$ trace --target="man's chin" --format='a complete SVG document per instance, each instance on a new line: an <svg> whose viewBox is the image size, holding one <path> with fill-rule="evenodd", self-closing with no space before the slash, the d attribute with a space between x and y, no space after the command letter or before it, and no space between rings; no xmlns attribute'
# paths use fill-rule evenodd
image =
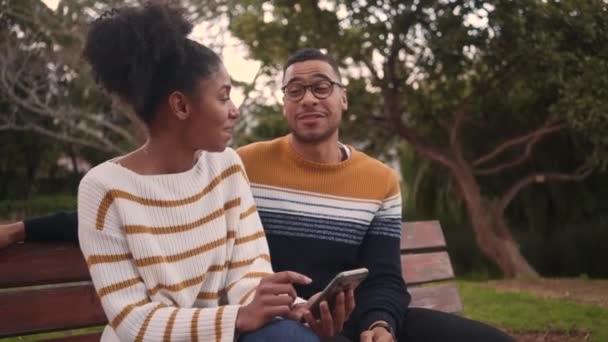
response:
<svg viewBox="0 0 608 342"><path fill-rule="evenodd" d="M334 132L328 131L330 132L309 132L293 131L292 129L291 133L297 140L304 143L313 144L319 144L330 140Z"/></svg>

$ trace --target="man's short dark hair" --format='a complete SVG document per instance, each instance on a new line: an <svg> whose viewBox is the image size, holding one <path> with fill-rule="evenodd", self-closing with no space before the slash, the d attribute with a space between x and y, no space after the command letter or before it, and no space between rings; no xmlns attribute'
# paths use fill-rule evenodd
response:
<svg viewBox="0 0 608 342"><path fill-rule="evenodd" d="M313 60L318 60L323 61L329 64L335 72L339 80L341 77L338 64L335 59L317 49L311 48L303 48L298 50L289 56L286 63L283 68L283 76L287 68L293 64L306 61Z"/></svg>

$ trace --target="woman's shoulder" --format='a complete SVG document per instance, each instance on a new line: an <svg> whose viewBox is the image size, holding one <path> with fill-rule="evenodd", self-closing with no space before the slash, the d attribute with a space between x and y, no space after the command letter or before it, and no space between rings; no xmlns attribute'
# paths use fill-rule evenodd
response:
<svg viewBox="0 0 608 342"><path fill-rule="evenodd" d="M220 152L199 152L200 154L198 163L209 163L223 165L228 167L236 165L242 165L242 161L240 157L234 149L228 147Z"/></svg>
<svg viewBox="0 0 608 342"><path fill-rule="evenodd" d="M117 170L114 164L110 159L90 169L84 176L81 180L80 185L87 184L93 185L98 187L102 187L112 181L112 179L116 180Z"/></svg>

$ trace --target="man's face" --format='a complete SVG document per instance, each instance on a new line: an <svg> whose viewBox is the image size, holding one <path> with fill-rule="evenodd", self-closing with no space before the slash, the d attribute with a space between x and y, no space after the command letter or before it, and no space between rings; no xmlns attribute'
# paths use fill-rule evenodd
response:
<svg viewBox="0 0 608 342"><path fill-rule="evenodd" d="M335 71L327 62L319 60L311 60L292 64L285 70L284 83L285 90L283 112L293 137L303 142L312 143L318 143L338 138L338 129L343 111L347 109L347 102L346 91L339 85L340 81ZM306 88L302 97L297 99L298 90L302 91L301 85L306 86L313 85L316 97L311 87ZM317 98L326 96L329 92L330 95L322 99ZM297 91L289 91L294 89Z"/></svg>

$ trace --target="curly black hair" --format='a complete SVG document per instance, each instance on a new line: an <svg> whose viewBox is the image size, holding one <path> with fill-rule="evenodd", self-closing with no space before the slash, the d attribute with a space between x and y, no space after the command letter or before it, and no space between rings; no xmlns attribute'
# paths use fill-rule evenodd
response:
<svg viewBox="0 0 608 342"><path fill-rule="evenodd" d="M218 55L205 46L187 38L192 29L193 25L185 19L181 9L159 2L151 2L142 7L125 7L111 10L92 23L88 32L83 53L84 57L92 67L95 80L109 92L128 102L143 121L149 123L153 120L157 107L164 98L174 91L181 91L187 94L193 94L200 78L205 78L217 71L221 61Z"/></svg>

